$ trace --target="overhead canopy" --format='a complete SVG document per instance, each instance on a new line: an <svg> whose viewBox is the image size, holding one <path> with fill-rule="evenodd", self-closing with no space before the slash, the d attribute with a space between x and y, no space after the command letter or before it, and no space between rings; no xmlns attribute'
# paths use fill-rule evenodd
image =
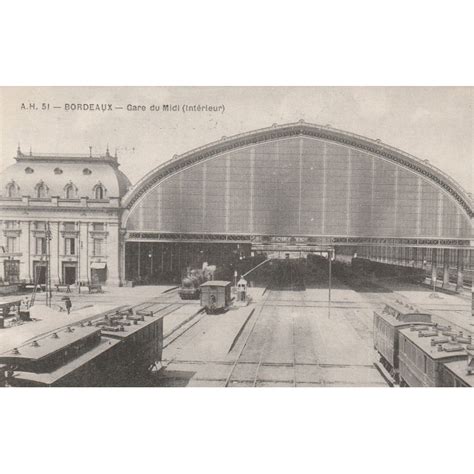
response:
<svg viewBox="0 0 474 474"><path fill-rule="evenodd" d="M260 130L224 139L189 152L162 165L143 178L123 199L123 226L130 232L279 236L319 236L360 238L471 239L471 218L473 214L471 198L457 183L430 164L380 142L331 128L299 122Z"/></svg>

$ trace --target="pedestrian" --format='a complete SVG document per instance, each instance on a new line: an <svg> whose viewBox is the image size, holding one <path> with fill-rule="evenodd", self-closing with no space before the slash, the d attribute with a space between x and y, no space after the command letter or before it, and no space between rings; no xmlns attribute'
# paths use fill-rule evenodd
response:
<svg viewBox="0 0 474 474"><path fill-rule="evenodd" d="M69 297L66 297L65 302L65 304L68 315L70 314L71 306L72 308L72 303Z"/></svg>
<svg viewBox="0 0 474 474"><path fill-rule="evenodd" d="M29 321L30 319L29 302L27 298L26 298L22 300L19 306L19 312L20 320L25 321Z"/></svg>

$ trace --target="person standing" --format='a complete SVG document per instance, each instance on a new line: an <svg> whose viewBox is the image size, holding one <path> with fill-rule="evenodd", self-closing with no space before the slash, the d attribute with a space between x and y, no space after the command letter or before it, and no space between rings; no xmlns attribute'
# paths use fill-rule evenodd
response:
<svg viewBox="0 0 474 474"><path fill-rule="evenodd" d="M22 300L19 306L19 312L20 320L25 321L29 321L30 319L29 302L27 298L26 298Z"/></svg>
<svg viewBox="0 0 474 474"><path fill-rule="evenodd" d="M72 308L72 303L69 297L66 297L65 300L65 304L68 316L70 314L71 306Z"/></svg>

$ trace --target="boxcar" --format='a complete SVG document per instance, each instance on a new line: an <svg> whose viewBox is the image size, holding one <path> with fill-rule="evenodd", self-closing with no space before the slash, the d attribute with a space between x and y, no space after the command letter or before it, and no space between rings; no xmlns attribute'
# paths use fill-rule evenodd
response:
<svg viewBox="0 0 474 474"><path fill-rule="evenodd" d="M399 354L399 331L404 328L415 325L419 325L424 327L431 324L431 315L427 313L420 313L413 307L409 305L404 305L398 301L394 303L386 304L382 312L374 312L373 332L374 342L374 348L378 353L382 364L392 376L398 384L399 380L399 366L398 362Z"/></svg>
<svg viewBox="0 0 474 474"><path fill-rule="evenodd" d="M214 280L203 283L200 287L201 291L201 306L204 307L207 313L215 313L225 311L231 303L231 282L227 281Z"/></svg>
<svg viewBox="0 0 474 474"><path fill-rule="evenodd" d="M399 367L400 385L414 387L436 387L444 385L442 374L445 366L449 363L468 360L466 351L472 342L472 337L466 337L461 333L456 333L448 328L436 326L428 329L422 329L415 327L400 330Z"/></svg>

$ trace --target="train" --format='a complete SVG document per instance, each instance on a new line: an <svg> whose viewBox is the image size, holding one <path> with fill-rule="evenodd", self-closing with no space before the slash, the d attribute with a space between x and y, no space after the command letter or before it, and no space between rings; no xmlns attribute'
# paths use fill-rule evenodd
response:
<svg viewBox="0 0 474 474"><path fill-rule="evenodd" d="M204 264L202 269L193 269L187 268L186 275L181 282L181 286L178 291L178 293L181 299L199 299L201 292L200 286L204 283L210 280L213 280L216 272L216 266Z"/></svg>
<svg viewBox="0 0 474 474"><path fill-rule="evenodd" d="M398 301L391 303L387 303L382 312L374 312L373 330L374 338L374 348L380 358L380 363L399 387L472 387L474 383L474 347L471 334L466 335L462 332L453 331L451 326L444 326L433 322L431 314L419 311L415 306Z"/></svg>
<svg viewBox="0 0 474 474"><path fill-rule="evenodd" d="M214 314L226 311L232 303L231 288L231 281L226 281L216 280L206 282L201 285L201 305L205 310L207 314Z"/></svg>
<svg viewBox="0 0 474 474"><path fill-rule="evenodd" d="M40 321L29 327L30 331L26 340L23 334L14 334L22 328L9 328L0 355L0 380L3 386L36 387L50 387L54 386L67 387L126 386L136 377L147 372L161 361L163 345L163 317L150 311L136 311L130 307L126 307L44 332ZM32 329L37 334L32 337Z"/></svg>
<svg viewBox="0 0 474 474"><path fill-rule="evenodd" d="M200 286L204 283L211 280L233 281L235 274L242 275L254 268L265 261L266 257L262 255L255 256L239 259L237 258L230 262L220 262L216 265L209 265L204 261L202 268L193 268L189 267L185 270L178 293L181 299L199 299L201 294ZM265 274L265 267L262 271L253 273L252 276L258 278L257 273Z"/></svg>
<svg viewBox="0 0 474 474"><path fill-rule="evenodd" d="M424 282L426 276L424 269L416 267L410 267L401 265L391 264L375 261L359 257L354 257L351 261L351 267L352 273L362 279L369 277L372 275L380 279L395 277L401 277L405 280L415 284L420 284Z"/></svg>

